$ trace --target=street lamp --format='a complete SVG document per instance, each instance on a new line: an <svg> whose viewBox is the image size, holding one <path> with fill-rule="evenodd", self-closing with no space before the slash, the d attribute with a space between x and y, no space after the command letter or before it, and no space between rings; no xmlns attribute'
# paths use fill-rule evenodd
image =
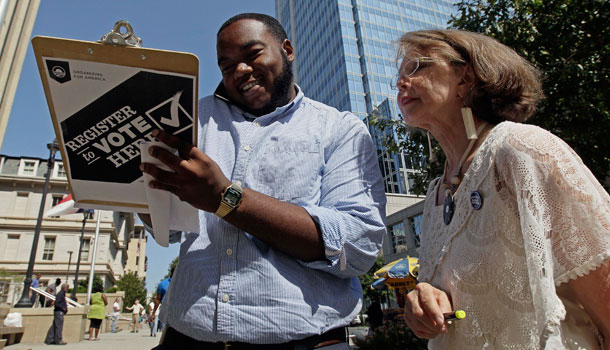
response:
<svg viewBox="0 0 610 350"><path fill-rule="evenodd" d="M55 157L56 152L60 149L56 139L54 139L52 143L47 144L47 148L50 150L49 158L47 162L47 169L39 212L37 222L35 229L34 235L28 267L24 283L21 299L16 303L14 307L32 307L33 303L29 297L29 292L32 280L33 269L36 256L37 247L39 239L44 210L50 177L54 167Z"/></svg>
<svg viewBox="0 0 610 350"><path fill-rule="evenodd" d="M69 273L71 262L71 257L73 252L71 251L67 251L67 252L69 255L69 261L67 270L66 274L66 278L65 280L67 284L69 280L69 278L68 280L69 274Z"/></svg>

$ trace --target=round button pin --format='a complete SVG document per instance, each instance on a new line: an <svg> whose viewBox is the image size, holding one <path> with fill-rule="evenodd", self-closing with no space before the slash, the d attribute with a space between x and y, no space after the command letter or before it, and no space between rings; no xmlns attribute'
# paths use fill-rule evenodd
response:
<svg viewBox="0 0 610 350"><path fill-rule="evenodd" d="M479 192L475 190L471 193L470 198L471 204L474 209L477 210L481 209L481 208L483 204L483 198Z"/></svg>

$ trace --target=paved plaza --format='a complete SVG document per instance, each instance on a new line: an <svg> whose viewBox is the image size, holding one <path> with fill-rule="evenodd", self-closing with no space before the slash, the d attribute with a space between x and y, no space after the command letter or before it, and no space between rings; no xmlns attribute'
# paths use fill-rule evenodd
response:
<svg viewBox="0 0 610 350"><path fill-rule="evenodd" d="M54 349L73 350L150 350L158 344L160 337L159 333L156 338L150 336L148 330L143 328L139 333L131 333L125 330L115 333L99 333L100 340L96 341L90 341L86 340L76 343L71 343L62 346L41 344L27 344L23 343L6 346L3 350L49 350ZM364 337L368 329L364 327L354 328L350 327L349 332L352 336Z"/></svg>
<svg viewBox="0 0 610 350"><path fill-rule="evenodd" d="M148 329L143 329L138 333L131 333L125 330L115 333L99 333L100 340L96 341L90 341L86 339L77 343L69 343L64 346L40 344L27 344L23 343L6 346L3 350L48 350L53 349L76 350L150 350L158 344L160 338L160 334L155 337L151 337Z"/></svg>

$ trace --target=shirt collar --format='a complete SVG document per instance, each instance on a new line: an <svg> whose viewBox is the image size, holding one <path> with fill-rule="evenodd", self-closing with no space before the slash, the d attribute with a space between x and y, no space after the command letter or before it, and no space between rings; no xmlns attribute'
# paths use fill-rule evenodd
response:
<svg viewBox="0 0 610 350"><path fill-rule="evenodd" d="M268 114L259 116L254 115L245 111L239 107L231 101L222 82L220 82L215 91L214 96L222 100L228 104L233 108L237 109L245 118L249 120L253 120L262 117L273 117L290 111L294 106L298 106L304 98L304 95L301 88L295 83L293 84L297 91L295 98L287 104L283 106L278 107L272 112Z"/></svg>

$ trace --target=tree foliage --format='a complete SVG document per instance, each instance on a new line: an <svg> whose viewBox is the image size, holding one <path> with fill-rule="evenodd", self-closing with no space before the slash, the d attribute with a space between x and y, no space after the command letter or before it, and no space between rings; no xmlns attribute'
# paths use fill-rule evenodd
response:
<svg viewBox="0 0 610 350"><path fill-rule="evenodd" d="M375 297L379 297L381 301L385 298L389 298L393 295L387 291L383 291L371 288L372 283L377 279L374 276L374 274L377 270L381 269L384 265L383 258L379 256L373 265L366 274L359 276L363 292L363 296L371 300Z"/></svg>
<svg viewBox="0 0 610 350"><path fill-rule="evenodd" d="M362 340L357 338L354 341L359 350L377 350L381 349L386 350L402 350L406 349L413 350L424 350L428 348L426 339L420 339L403 323L389 323L381 327L378 331Z"/></svg>
<svg viewBox="0 0 610 350"><path fill-rule="evenodd" d="M385 136L381 141L382 148L390 154L395 154L404 152L407 157L411 159L411 163L416 172L409 175L413 182L410 188L416 195L425 195L430 181L441 174L443 170L443 166L445 157L438 143L431 138L429 145L426 130L413 128L406 125L402 119L393 120L386 117L373 115L369 118L369 122L372 127L382 132ZM434 157L430 158L430 146ZM388 132L391 130L395 132Z"/></svg>
<svg viewBox="0 0 610 350"><path fill-rule="evenodd" d="M135 299L139 299L141 305L146 305L146 298L147 292L145 286L145 278L141 278L137 277L136 273L132 271L127 273L120 278L116 283L118 290L125 291L124 307L126 306L130 306L134 304Z"/></svg>
<svg viewBox="0 0 610 350"><path fill-rule="evenodd" d="M539 69L543 76L543 89L547 98L539 103L538 111L527 122L547 129L568 143L578 154L606 189L610 188L610 138L606 135L610 129L610 13L610 2L606 0L463 0L457 4L458 14L448 23L453 28L482 33L495 38L515 50ZM398 138L387 137L383 142L390 151L404 150L407 154L424 159L428 152L428 143L423 133L409 131L402 120L392 121L378 119L372 123L378 128L394 128L398 133ZM414 175L416 193L423 194L430 180L441 174L444 157L437 144L433 139L432 146L437 161L415 163L414 168L420 171Z"/></svg>
<svg viewBox="0 0 610 350"><path fill-rule="evenodd" d="M552 132L564 140L575 150L598 179L609 189L608 177L610 173L610 138L606 135L610 129L610 20L610 2L605 0L464 0L457 4L459 15L450 21L452 27L487 34L514 49L541 70L543 75L543 88L547 98L540 103L538 111L528 122L542 127Z"/></svg>
<svg viewBox="0 0 610 350"><path fill-rule="evenodd" d="M169 277L170 277L171 270L177 266L179 261L179 256L178 256L172 260L168 267L168 271L167 274L160 280L163 280Z"/></svg>
<svg viewBox="0 0 610 350"><path fill-rule="evenodd" d="M89 276L88 276L84 279L79 279L78 283L77 292L78 293L86 293L87 291L89 280ZM98 275L94 274L94 276L92 290L96 290L96 287L103 288L103 282L101 278Z"/></svg>

